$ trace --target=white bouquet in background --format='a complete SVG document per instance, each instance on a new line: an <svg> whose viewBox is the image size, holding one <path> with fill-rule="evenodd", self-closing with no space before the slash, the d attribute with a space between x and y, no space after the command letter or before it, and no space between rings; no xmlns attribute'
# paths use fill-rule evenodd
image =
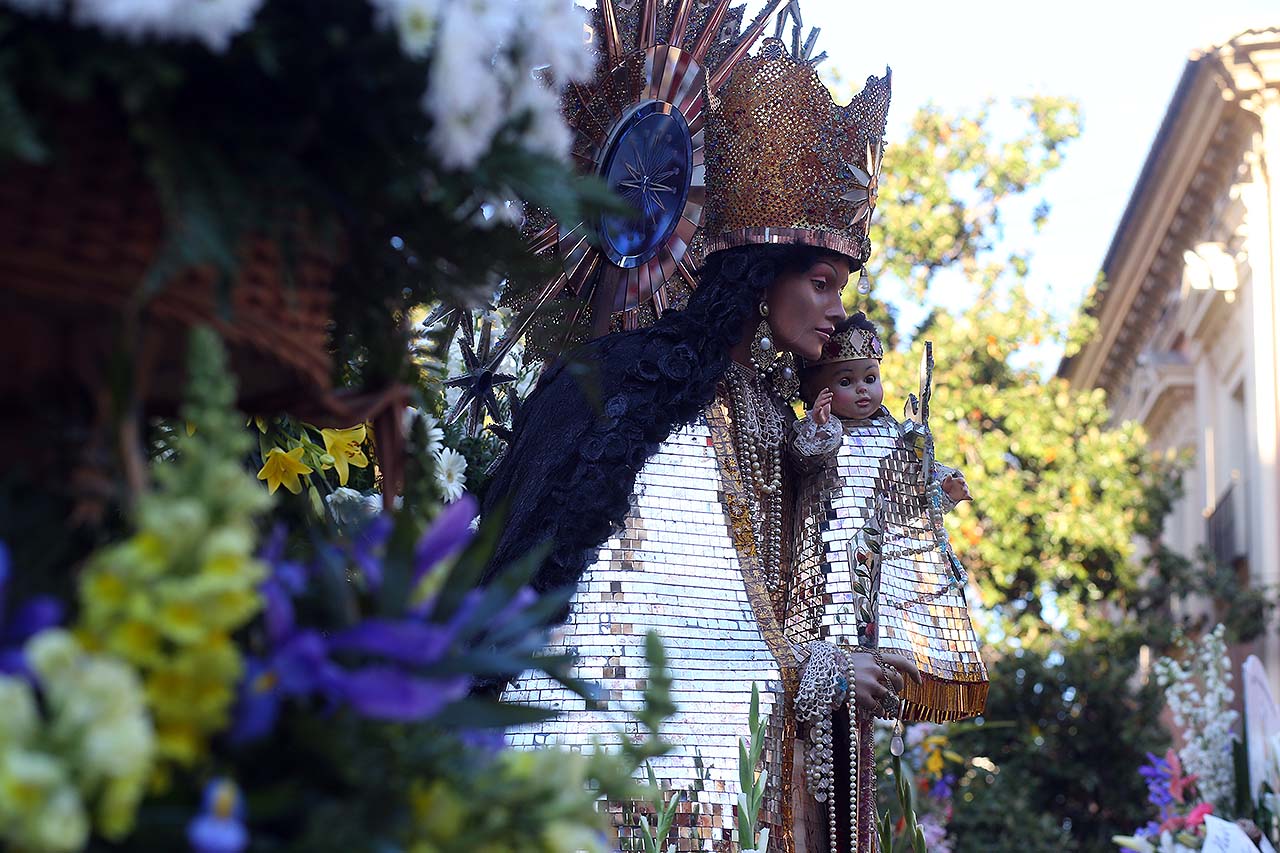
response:
<svg viewBox="0 0 1280 853"><path fill-rule="evenodd" d="M1167 657L1156 661L1155 671L1158 682L1166 690L1166 700L1176 725L1182 727L1185 743L1179 754L1187 772L1197 776L1199 790L1203 799L1221 808L1233 802L1234 779L1232 745L1236 738L1233 730L1239 715L1230 707L1235 695L1229 685L1232 678L1231 663L1226 650L1224 626L1220 624L1194 645L1182 637L1178 644L1187 654L1183 663Z"/></svg>

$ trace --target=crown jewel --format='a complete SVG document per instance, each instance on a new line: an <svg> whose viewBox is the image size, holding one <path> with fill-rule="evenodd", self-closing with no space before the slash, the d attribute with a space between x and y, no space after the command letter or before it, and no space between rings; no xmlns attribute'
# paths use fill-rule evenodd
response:
<svg viewBox="0 0 1280 853"><path fill-rule="evenodd" d="M883 77L870 76L865 87L847 106L837 105L815 71L813 61L790 54L781 38L767 38L758 54L742 61L719 93L708 95L710 111L707 126L705 236L707 253L751 243L793 243L825 247L848 256L860 266L872 253L867 231L876 202L888 108L891 95L891 71Z"/></svg>
<svg viewBox="0 0 1280 853"><path fill-rule="evenodd" d="M870 358L879 360L883 358L883 348L875 330L855 327L850 325L835 332L823 347L822 355L818 360L806 364L807 367L866 358Z"/></svg>

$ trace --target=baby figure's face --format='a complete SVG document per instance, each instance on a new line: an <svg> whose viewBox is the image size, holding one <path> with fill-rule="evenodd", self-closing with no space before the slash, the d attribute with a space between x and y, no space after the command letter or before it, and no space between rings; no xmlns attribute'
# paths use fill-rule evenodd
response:
<svg viewBox="0 0 1280 853"><path fill-rule="evenodd" d="M869 418L877 412L883 402L883 391L880 381L880 363L877 359L865 358L826 365L821 376L816 378L815 388L829 387L833 394L832 411L836 416L845 419L859 420Z"/></svg>

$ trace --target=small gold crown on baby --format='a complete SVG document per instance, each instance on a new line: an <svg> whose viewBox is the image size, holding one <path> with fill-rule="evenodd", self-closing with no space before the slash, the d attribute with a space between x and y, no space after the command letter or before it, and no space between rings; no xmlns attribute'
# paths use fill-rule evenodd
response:
<svg viewBox="0 0 1280 853"><path fill-rule="evenodd" d="M804 244L830 249L852 258L855 270L870 258L869 222L876 204L887 115L891 94L891 73L869 77L865 88L846 106L837 105L815 70L816 59L811 59L813 36L802 47L797 34L790 49L778 36L764 41L758 55L742 60L720 90L709 94L706 154L706 185L708 189L704 231L707 253L745 244L770 243Z"/></svg>
<svg viewBox="0 0 1280 853"><path fill-rule="evenodd" d="M821 358L806 365L811 366L868 358L879 360L883 358L883 348L875 329L860 311L840 325L824 346Z"/></svg>

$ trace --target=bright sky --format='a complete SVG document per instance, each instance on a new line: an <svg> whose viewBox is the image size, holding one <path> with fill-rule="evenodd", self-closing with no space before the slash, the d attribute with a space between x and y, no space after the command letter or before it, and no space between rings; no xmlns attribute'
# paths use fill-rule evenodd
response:
<svg viewBox="0 0 1280 853"><path fill-rule="evenodd" d="M931 100L947 109L973 107L990 97L999 102L1034 93L1071 96L1083 104L1083 136L1067 148L1065 165L1046 182L1027 207L1006 210L1009 246L1032 248L1032 284L1062 316L1070 315L1095 277L1189 54L1195 49L1221 43L1246 28L1280 24L1280 3L1275 0L1175 0L1148 2L1085 0L1070 5L1008 0L962 3L921 0L911 2L855 3L848 0L800 0L806 26L822 27L818 43L844 77L859 81L889 65L895 74L888 143L901 136L913 111ZM1029 221L1029 208L1042 198L1053 206L1049 223L1039 234L1013 224ZM881 294L900 304L901 329L907 330L924 312L889 293ZM942 305L961 303L963 293L932 294ZM756 0L748 5L752 12L763 4Z"/></svg>

